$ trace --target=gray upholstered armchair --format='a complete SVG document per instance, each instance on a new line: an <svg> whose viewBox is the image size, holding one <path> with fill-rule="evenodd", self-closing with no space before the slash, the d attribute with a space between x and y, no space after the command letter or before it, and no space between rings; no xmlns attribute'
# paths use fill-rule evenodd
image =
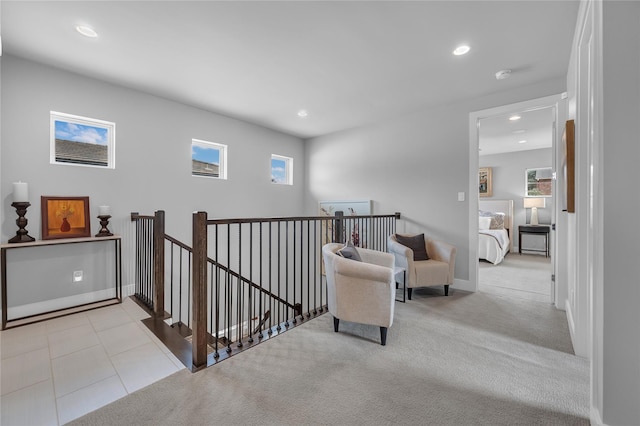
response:
<svg viewBox="0 0 640 426"><path fill-rule="evenodd" d="M337 243L330 243L323 246L322 250L327 280L328 306L329 312L334 316L334 331L338 332L339 320L380 326L381 344L386 345L387 330L393 324L395 296L394 257L388 253L359 248L357 252L362 261L348 259L336 254L345 245Z"/></svg>
<svg viewBox="0 0 640 426"><path fill-rule="evenodd" d="M424 237L426 253L427 260L414 260L414 249L398 242L397 235L406 239L419 239L418 236L411 236L399 234L393 234L388 237L388 251L395 256L395 266L406 269L406 285L408 293L408 299L411 300L412 296L412 289L418 287L444 285L444 292L446 297L448 295L449 285L453 283L456 252L456 248L450 244ZM397 279L402 280L404 274L398 274Z"/></svg>

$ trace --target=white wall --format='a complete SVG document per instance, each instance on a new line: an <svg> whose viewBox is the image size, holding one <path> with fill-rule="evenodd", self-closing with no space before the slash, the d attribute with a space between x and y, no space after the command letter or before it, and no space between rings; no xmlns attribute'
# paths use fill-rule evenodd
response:
<svg viewBox="0 0 640 426"><path fill-rule="evenodd" d="M130 211L151 214L160 208L166 211L167 233L191 244L191 213L196 210L207 211L210 218L300 215L303 209L304 173L304 144L298 138L234 119L8 55L4 55L1 60L2 108L0 194L2 209L1 238L4 243L16 233L16 214L12 206L12 182L20 180L29 184L31 206L27 214L29 234L40 240L40 195L90 196L91 217L97 216L97 205L110 204L113 217L110 226L111 231L125 236L123 246L125 285L131 283L126 262L131 257L130 230ZM116 122L116 170L49 164L49 114L50 110ZM191 176L191 138L196 138L228 145L228 181ZM294 186L270 184L270 157L272 152L294 158ZM99 231L98 219L94 219L91 225L92 235Z"/></svg>
<svg viewBox="0 0 640 426"><path fill-rule="evenodd" d="M552 167L552 148L539 149L490 155L479 156L479 167L492 167L492 188L493 196L484 199L514 199L514 224L512 236L514 247L513 251L518 252L518 226L529 223L531 210L523 208L523 203L525 187L525 178L526 169L546 167ZM551 224L553 197L548 197L544 209L538 209L539 224ZM525 235L522 240L527 239L525 247L540 250L544 250L544 237L533 235Z"/></svg>
<svg viewBox="0 0 640 426"><path fill-rule="evenodd" d="M309 140L306 149L307 182L306 207L308 213L317 211L317 201L329 199L370 199L374 201L374 213L380 214L400 211L404 219L400 229L409 232L424 232L434 238L448 241L457 247L455 276L462 287L469 278L469 127L469 114L473 111L564 92L565 81L556 80L487 97L424 110L375 124ZM465 192L465 202L457 201L457 192Z"/></svg>
<svg viewBox="0 0 640 426"><path fill-rule="evenodd" d="M640 425L640 283L640 248L639 239L640 233L636 227L637 213L640 209L640 191L634 180L640 159L640 2L604 1L603 6L603 91L604 95L602 133L604 150L602 169L604 199L603 212L603 252L604 256L602 290L602 367L603 403L601 412L604 423L610 425Z"/></svg>
<svg viewBox="0 0 640 426"><path fill-rule="evenodd" d="M566 304L576 310L573 315L567 312L570 325L582 334L585 329L589 335L579 337L578 343L582 346L586 343L591 362L591 423L611 426L640 424L640 290L637 280L640 275L638 233L634 227L636 213L640 207L640 194L632 176L640 159L640 3L634 2L592 0L581 4L567 80L568 96L568 117L576 119L576 214L565 215L568 233L558 248L566 251L569 266L566 278L570 287Z"/></svg>

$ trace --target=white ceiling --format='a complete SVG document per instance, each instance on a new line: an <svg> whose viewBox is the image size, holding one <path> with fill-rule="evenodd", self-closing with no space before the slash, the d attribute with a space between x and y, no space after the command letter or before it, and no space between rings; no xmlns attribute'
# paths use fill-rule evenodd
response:
<svg viewBox="0 0 640 426"><path fill-rule="evenodd" d="M304 138L318 136L396 116L420 109L485 95L566 76L579 1L279 1L138 1L1 1L3 52L66 69L258 124ZM74 30L77 24L91 25L100 35L95 39L84 38ZM458 58L450 52L462 42L471 45L471 52ZM504 67L514 70L510 79L497 81L493 74ZM310 116L300 119L295 112L304 107Z"/></svg>
<svg viewBox="0 0 640 426"><path fill-rule="evenodd" d="M479 134L479 155L485 155L548 148L552 147L553 133L553 124L554 118L553 109L549 107L525 112L513 110L510 114L482 119L480 123ZM519 120L512 121L508 119L512 116L520 116Z"/></svg>

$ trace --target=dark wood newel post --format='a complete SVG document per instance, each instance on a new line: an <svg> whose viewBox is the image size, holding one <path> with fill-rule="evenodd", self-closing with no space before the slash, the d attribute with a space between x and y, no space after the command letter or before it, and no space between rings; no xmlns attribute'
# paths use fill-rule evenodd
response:
<svg viewBox="0 0 640 426"><path fill-rule="evenodd" d="M192 326L193 330L192 339L192 352L193 366L197 368L206 366L207 362L207 212L193 212L193 231L192 239L193 249L192 272L192 308L193 315Z"/></svg>
<svg viewBox="0 0 640 426"><path fill-rule="evenodd" d="M343 243L343 228L344 226L343 221L343 217L344 215L342 211L336 211L335 214L336 219L335 220L334 234L334 238L333 242L338 243Z"/></svg>
<svg viewBox="0 0 640 426"><path fill-rule="evenodd" d="M154 313L156 317L163 318L165 313L164 308L164 267L165 263L164 254L165 213L163 210L155 211L155 215L153 225L153 245L154 267L154 288L153 301Z"/></svg>

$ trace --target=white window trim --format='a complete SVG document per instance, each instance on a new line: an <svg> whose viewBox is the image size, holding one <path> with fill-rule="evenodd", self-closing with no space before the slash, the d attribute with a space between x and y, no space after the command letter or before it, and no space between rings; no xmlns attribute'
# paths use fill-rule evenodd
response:
<svg viewBox="0 0 640 426"><path fill-rule="evenodd" d="M192 177L202 178L215 179L227 180L227 145L217 143L198 139L193 138L191 146L193 147L194 145L198 146L211 147L215 148L219 150L219 165L218 176L212 176L194 175L192 167L191 172ZM191 156L192 161L194 156Z"/></svg>
<svg viewBox="0 0 640 426"><path fill-rule="evenodd" d="M275 154L272 154L271 157L270 166L269 170L271 175L272 166L272 162L275 158L275 160L280 160L285 162L285 183L275 182L271 179L271 183L281 185L293 185L293 158Z"/></svg>
<svg viewBox="0 0 640 426"><path fill-rule="evenodd" d="M524 197L527 198L549 198L553 197L553 191L552 194L544 195L530 195L529 193L528 178L528 174L530 170L549 169L551 170L552 176L553 176L553 171L552 167L548 166L544 166L546 167L534 167L525 169L525 186ZM553 177L551 178L553 181Z"/></svg>
<svg viewBox="0 0 640 426"><path fill-rule="evenodd" d="M83 167L90 167L104 169L115 169L115 123L103 120L63 113L54 111L50 111L50 164ZM89 126L106 128L108 137L107 144L107 166L65 162L60 162L56 161L56 152L55 121L62 121Z"/></svg>

